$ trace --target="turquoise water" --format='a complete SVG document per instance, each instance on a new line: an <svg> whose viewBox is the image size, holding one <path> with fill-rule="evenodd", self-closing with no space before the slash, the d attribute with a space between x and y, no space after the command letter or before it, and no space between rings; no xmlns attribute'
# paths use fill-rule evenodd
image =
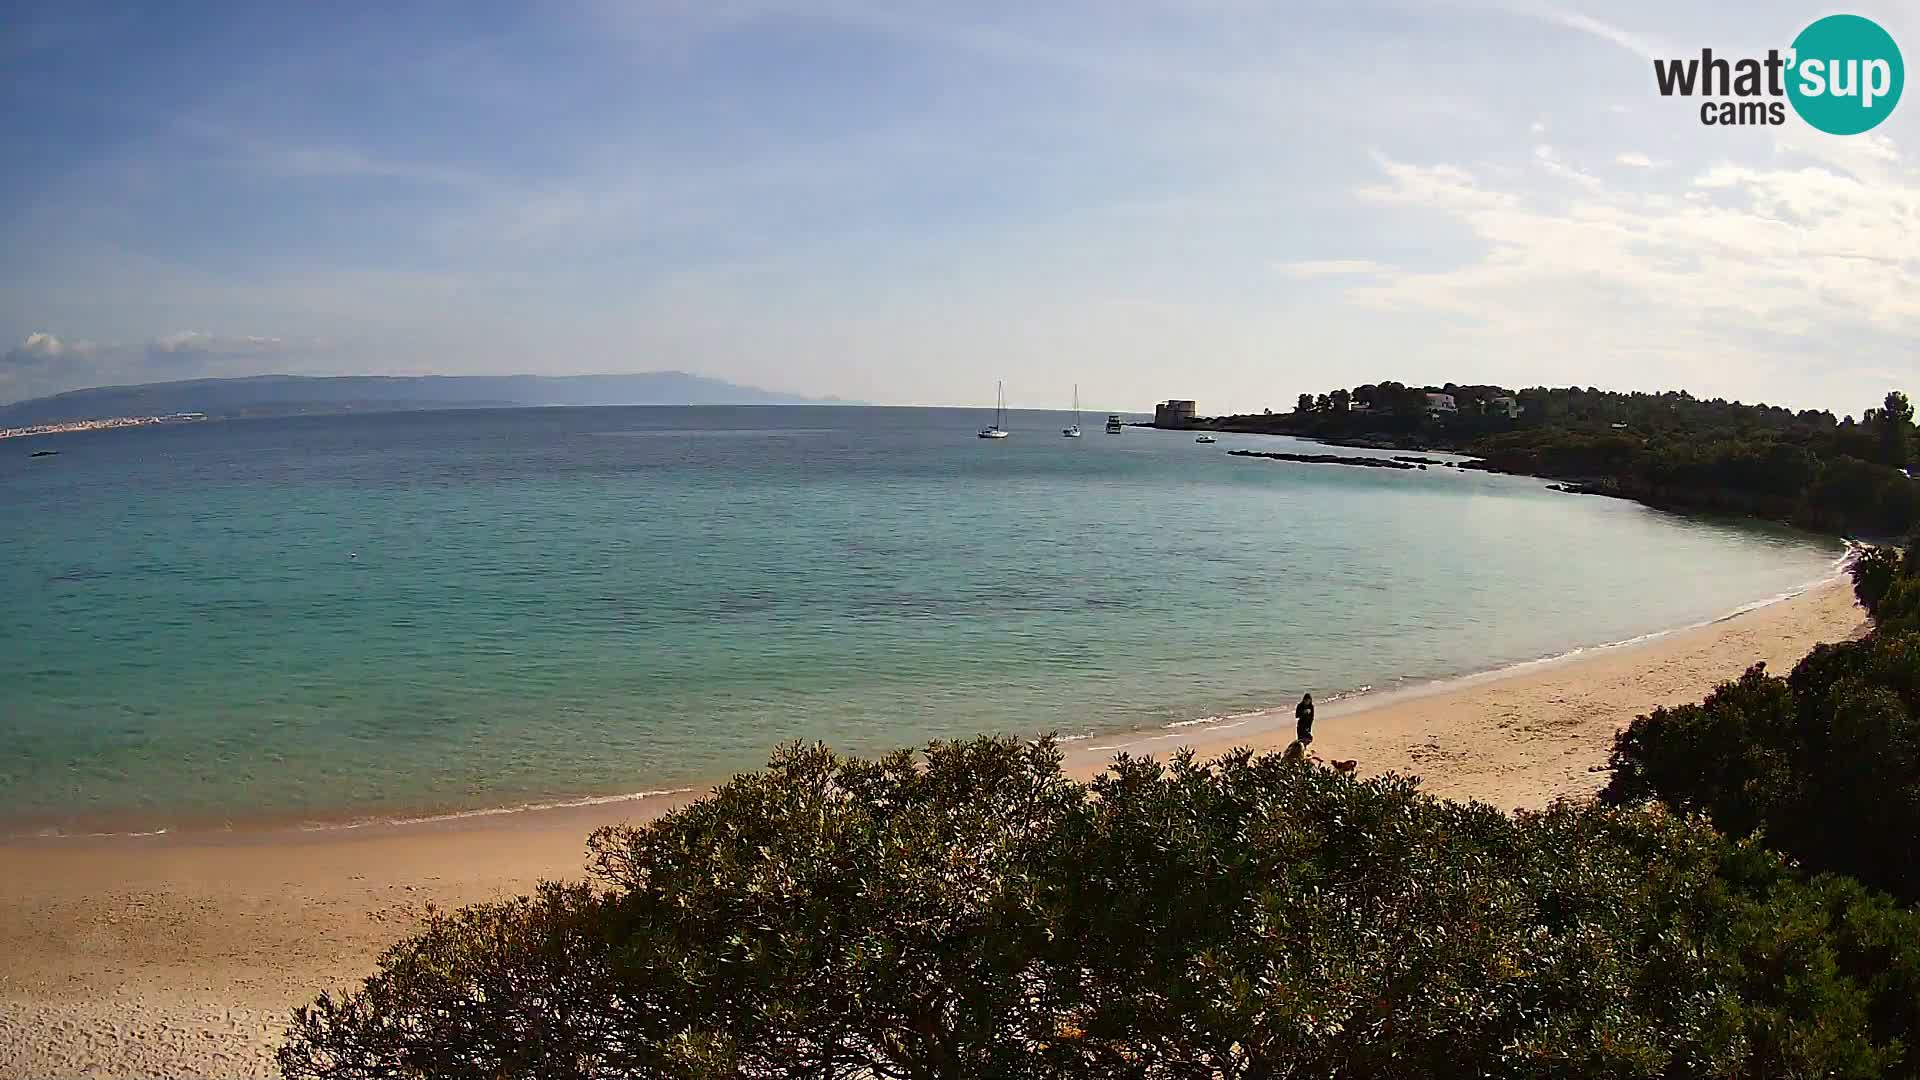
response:
<svg viewBox="0 0 1920 1080"><path fill-rule="evenodd" d="M758 765L775 742L805 737L863 751L981 730L1082 735L1155 726L1317 695L1447 677L1717 617L1828 574L1839 546L1798 534L1679 518L1620 501L1547 492L1540 481L1437 469L1395 472L1227 458L1234 447L1287 448L1292 440L1223 436L1215 447L1144 428L1063 440L1061 414L1014 413L1007 441L974 439L988 414L970 410L757 407L504 410L256 420L15 440L0 450L0 832L153 830L245 820L323 821L496 807L671 787Z"/></svg>

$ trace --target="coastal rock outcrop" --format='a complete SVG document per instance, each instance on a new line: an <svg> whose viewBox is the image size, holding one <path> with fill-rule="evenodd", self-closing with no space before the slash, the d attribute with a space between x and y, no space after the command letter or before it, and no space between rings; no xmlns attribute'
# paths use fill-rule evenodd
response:
<svg viewBox="0 0 1920 1080"><path fill-rule="evenodd" d="M1425 467L1389 458L1380 458L1349 456L1296 454L1280 452L1261 452L1245 450L1228 451L1230 456L1250 457L1303 463L1328 464L1403 470L1412 470Z"/></svg>

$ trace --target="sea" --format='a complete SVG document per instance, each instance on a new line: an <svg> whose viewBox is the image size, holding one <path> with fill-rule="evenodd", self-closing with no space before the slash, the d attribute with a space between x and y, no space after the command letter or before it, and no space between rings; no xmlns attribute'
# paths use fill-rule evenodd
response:
<svg viewBox="0 0 1920 1080"><path fill-rule="evenodd" d="M1276 437L1102 430L1103 413L1083 415L1084 438L1062 438L1069 413L1011 412L1007 440L976 439L990 409L753 406L504 409L242 419L0 441L0 836L159 833L262 825L317 828L568 804L697 786L761 764L777 743L806 739L861 753L990 731L1081 740L1179 725L1285 703L1404 688L1714 620L1835 574L1840 542L1754 523L1681 516L1614 499L1552 492L1542 480L1439 467L1399 471L1229 457L1232 448L1379 456Z"/></svg>

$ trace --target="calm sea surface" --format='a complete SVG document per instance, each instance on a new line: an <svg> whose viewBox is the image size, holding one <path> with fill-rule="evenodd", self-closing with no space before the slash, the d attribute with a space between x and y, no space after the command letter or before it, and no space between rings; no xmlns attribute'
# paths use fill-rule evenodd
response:
<svg viewBox="0 0 1920 1080"><path fill-rule="evenodd" d="M982 731L1084 735L1160 725L1319 695L1447 677L1717 617L1828 574L1839 545L1792 533L1675 517L1621 501L1548 492L1540 481L1437 469L1398 472L1227 458L1231 448L1305 449L1287 439L1227 436L1206 447L1186 435L1139 429L1061 439L1062 414L1013 413L1007 441L974 439L989 414L970 410L745 407L498 410L256 420L11 440L0 451L0 833L151 830L246 820L322 821L488 808L672 787L757 765L778 741L815 738L860 751Z"/></svg>

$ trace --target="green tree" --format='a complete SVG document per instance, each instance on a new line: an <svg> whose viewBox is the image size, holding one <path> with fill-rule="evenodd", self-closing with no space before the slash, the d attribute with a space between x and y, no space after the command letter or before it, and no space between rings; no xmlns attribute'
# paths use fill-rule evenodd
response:
<svg viewBox="0 0 1920 1080"><path fill-rule="evenodd" d="M1306 393L1301 393L1298 398L1295 409L1296 413L1309 413L1313 411L1314 407L1314 399L1313 395Z"/></svg>
<svg viewBox="0 0 1920 1080"><path fill-rule="evenodd" d="M1913 421L1914 410L1906 395L1896 390L1888 393L1876 417L1878 427L1877 436L1880 446L1882 463L1897 468L1904 468L1908 462L1909 434Z"/></svg>

